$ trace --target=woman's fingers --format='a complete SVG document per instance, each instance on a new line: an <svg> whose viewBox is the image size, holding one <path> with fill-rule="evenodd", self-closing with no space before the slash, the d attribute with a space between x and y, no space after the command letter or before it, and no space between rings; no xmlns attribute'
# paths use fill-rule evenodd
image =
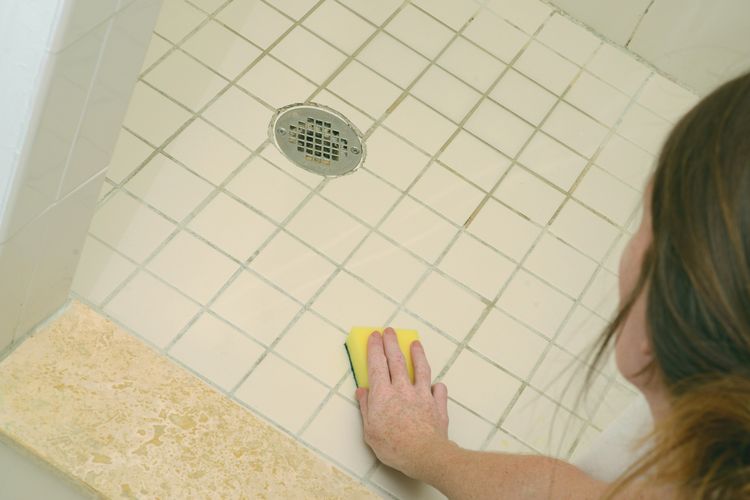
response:
<svg viewBox="0 0 750 500"><path fill-rule="evenodd" d="M405 359L400 349L396 333L391 327L384 329L383 336L383 340L384 348L391 380L393 384L400 383L409 382L406 368Z"/></svg>
<svg viewBox="0 0 750 500"><path fill-rule="evenodd" d="M382 335L378 332L374 332L368 337L367 362L368 379L370 388L374 388L380 385L386 385L390 383L390 377L388 369L388 364L384 348Z"/></svg>
<svg viewBox="0 0 750 500"><path fill-rule="evenodd" d="M438 405L439 412L447 421L448 417L447 408L447 387L442 383L437 383L432 386L432 393Z"/></svg>
<svg viewBox="0 0 750 500"><path fill-rule="evenodd" d="M368 422L367 420L368 408L368 390L364 388L357 388L355 392L355 396L359 404L359 406L364 425L367 426Z"/></svg>
<svg viewBox="0 0 750 500"><path fill-rule="evenodd" d="M410 346L415 378L415 386L417 386L429 390L431 381L431 369L426 357L423 346L420 341L414 341Z"/></svg>

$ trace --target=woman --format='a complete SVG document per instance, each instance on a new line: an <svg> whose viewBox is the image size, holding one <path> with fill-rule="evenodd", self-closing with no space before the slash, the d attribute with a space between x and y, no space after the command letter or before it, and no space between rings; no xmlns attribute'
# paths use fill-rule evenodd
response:
<svg viewBox="0 0 750 500"><path fill-rule="evenodd" d="M464 451L447 438L447 388L442 384L431 385L430 368L418 341L411 346L416 378L410 385L393 332L370 336L368 354L370 390L357 389L366 441L382 462L434 486L451 498L650 498L729 499L750 498L750 73L726 83L704 99L678 122L666 142L644 196L643 219L621 257L619 278L620 310L603 334L592 365L598 367L613 338L618 370L643 393L655 422L649 451L611 484L596 480L571 464L545 457Z"/></svg>

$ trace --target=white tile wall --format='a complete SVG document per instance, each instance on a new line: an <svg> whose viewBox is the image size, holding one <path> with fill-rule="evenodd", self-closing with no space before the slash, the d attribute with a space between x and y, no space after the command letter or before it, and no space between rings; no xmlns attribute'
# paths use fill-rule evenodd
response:
<svg viewBox="0 0 750 500"><path fill-rule="evenodd" d="M551 380L566 360L576 360L596 337L617 304L617 264L657 148L652 131L667 132L670 122L691 103L690 94L665 84L636 59L605 44L540 1L494 0L485 7L470 0L455 2L233 0L225 2L169 2L155 35L153 63L145 66L108 176L112 187L99 204L75 287L77 294L214 385L359 478L385 497L439 498L437 493L379 465L362 440L353 382L341 343L352 325L391 325L419 330L436 377L449 385L452 438L471 448L570 455L584 427L596 433L629 395L602 374L582 409ZM350 176L326 180L295 167L267 141L267 126L276 106L307 99L334 106L357 123L368 141L366 165ZM174 83L173 60L203 79L180 88ZM331 30L338 23L350 22L352 29Z"/></svg>

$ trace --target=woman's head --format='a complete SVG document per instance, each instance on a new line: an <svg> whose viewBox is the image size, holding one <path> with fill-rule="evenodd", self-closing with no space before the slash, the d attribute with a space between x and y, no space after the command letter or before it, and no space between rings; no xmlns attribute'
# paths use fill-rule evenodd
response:
<svg viewBox="0 0 750 500"><path fill-rule="evenodd" d="M656 451L663 463L667 454L682 465L676 468L697 477L682 477L682 481L702 481L700 488L691 482L692 492L741 471L741 481L750 485L750 73L725 84L706 97L677 123L664 145L645 195L642 224L623 253L620 269L621 309L604 335L597 356L598 361L608 342L615 337L618 366L624 375L645 392L655 385L661 387L672 411L669 420L673 435L684 430L683 444L658 436ZM703 431L715 432L721 425L734 441L723 441L721 436L702 436ZM725 498L723 494L714 489L711 498ZM681 448L682 458L674 453ZM740 429L746 434L731 433Z"/></svg>

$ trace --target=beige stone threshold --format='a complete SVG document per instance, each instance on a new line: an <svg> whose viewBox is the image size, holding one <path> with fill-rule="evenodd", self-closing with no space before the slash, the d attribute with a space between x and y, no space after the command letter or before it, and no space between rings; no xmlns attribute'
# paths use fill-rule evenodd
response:
<svg viewBox="0 0 750 500"><path fill-rule="evenodd" d="M0 363L0 435L37 456L89 490L105 498L172 499L211 498L355 499L377 497L361 484L318 457L302 445L252 414L84 305L74 301L60 317L28 339Z"/></svg>

